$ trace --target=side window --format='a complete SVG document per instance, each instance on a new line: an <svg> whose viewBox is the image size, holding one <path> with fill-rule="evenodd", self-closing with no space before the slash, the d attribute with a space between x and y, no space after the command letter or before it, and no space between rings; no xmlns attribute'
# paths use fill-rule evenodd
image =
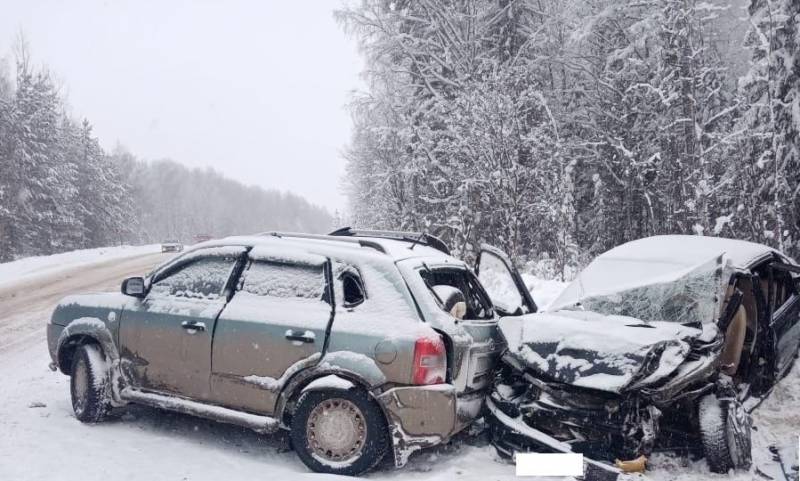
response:
<svg viewBox="0 0 800 481"><path fill-rule="evenodd" d="M260 261L254 261L244 274L241 291L260 296L283 298L289 299L294 298L324 300L326 286L323 266L312 266Z"/></svg>
<svg viewBox="0 0 800 481"><path fill-rule="evenodd" d="M198 259L182 266L168 274L154 283L150 292L157 295L168 295L182 298L205 299L213 300L218 298L223 294L223 290L229 278L235 263L235 259L231 257L209 257Z"/></svg>
<svg viewBox="0 0 800 481"><path fill-rule="evenodd" d="M341 282L341 287L344 307L354 307L364 302L366 297L362 281L360 277L357 273L350 270L346 270L340 274L339 278Z"/></svg>
<svg viewBox="0 0 800 481"><path fill-rule="evenodd" d="M772 312L774 312L780 309L796 292L796 287L790 275L784 272L776 272L775 279L774 295L775 297L775 307Z"/></svg>

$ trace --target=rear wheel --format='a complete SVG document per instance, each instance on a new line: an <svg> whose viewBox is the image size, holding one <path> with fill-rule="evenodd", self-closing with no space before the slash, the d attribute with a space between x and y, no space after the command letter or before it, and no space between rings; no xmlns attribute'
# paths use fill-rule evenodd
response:
<svg viewBox="0 0 800 481"><path fill-rule="evenodd" d="M313 471L343 475L359 475L374 468L384 457L389 448L386 424L383 414L377 405L362 390L339 390L329 389L305 392L300 398L292 418L290 437L294 448L302 461Z"/></svg>
<svg viewBox="0 0 800 481"><path fill-rule="evenodd" d="M749 416L740 402L734 398L721 399L712 394L701 398L699 405L699 413L701 437L707 463L712 472L721 473L726 473L731 469L749 469L751 462L751 425Z"/></svg>
<svg viewBox="0 0 800 481"><path fill-rule="evenodd" d="M107 366L102 350L94 344L86 344L77 347L73 359L70 383L72 404L76 419L86 423L95 423L104 420L110 410L111 404L109 379Z"/></svg>

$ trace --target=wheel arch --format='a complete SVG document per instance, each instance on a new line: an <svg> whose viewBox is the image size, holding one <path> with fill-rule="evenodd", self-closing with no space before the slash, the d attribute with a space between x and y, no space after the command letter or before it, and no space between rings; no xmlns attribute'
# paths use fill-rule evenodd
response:
<svg viewBox="0 0 800 481"><path fill-rule="evenodd" d="M376 386L358 373L340 367L332 368L321 367L317 366L308 368L295 374L283 387L276 403L275 418L279 420L283 426L289 426L295 405L307 386L313 382L327 376L333 375L353 383L356 389L362 390L380 409L388 426L390 425L391 419L383 404L376 398L372 391Z"/></svg>
<svg viewBox="0 0 800 481"><path fill-rule="evenodd" d="M62 373L70 375L75 350L80 346L86 344L96 344L110 360L118 359L119 355L111 333L104 323L96 318L81 318L73 321L64 328L57 342L57 366Z"/></svg>

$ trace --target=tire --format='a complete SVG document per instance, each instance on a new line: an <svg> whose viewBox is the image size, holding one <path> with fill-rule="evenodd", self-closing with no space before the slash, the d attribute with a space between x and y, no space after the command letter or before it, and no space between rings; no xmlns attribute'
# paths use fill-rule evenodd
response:
<svg viewBox="0 0 800 481"><path fill-rule="evenodd" d="M749 416L740 402L734 398L721 400L714 394L705 396L701 399L698 406L701 438L707 463L711 471L717 473L726 473L731 469L749 470L751 463L751 424Z"/></svg>
<svg viewBox="0 0 800 481"><path fill-rule="evenodd" d="M366 392L356 389L345 390L325 389L304 392L299 399L291 421L290 439L293 447L303 463L314 472L356 476L371 470L379 464L389 450L389 441L386 420L381 410L368 396Z"/></svg>
<svg viewBox="0 0 800 481"><path fill-rule="evenodd" d="M77 419L85 423L95 423L103 421L109 413L111 406L110 388L108 370L103 352L96 344L85 344L77 347L73 359L70 383L71 395L73 410Z"/></svg>

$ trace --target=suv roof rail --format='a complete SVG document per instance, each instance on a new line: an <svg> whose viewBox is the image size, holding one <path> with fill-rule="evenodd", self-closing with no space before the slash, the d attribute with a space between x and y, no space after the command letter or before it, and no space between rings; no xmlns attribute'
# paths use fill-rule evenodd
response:
<svg viewBox="0 0 800 481"><path fill-rule="evenodd" d="M366 237L386 239L398 240L425 245L431 247L444 253L450 255L450 250L446 243L437 237L423 232L409 232L381 230L366 230L354 229L350 227L343 227L330 233L329 236L340 237Z"/></svg>
<svg viewBox="0 0 800 481"><path fill-rule="evenodd" d="M351 239L319 234L298 233L288 232L270 231L257 234L260 236L271 236L281 238L294 238L316 240L335 241L356 244L362 247L366 247L374 249L382 253L386 254L385 248L381 245L379 243L361 239Z"/></svg>

